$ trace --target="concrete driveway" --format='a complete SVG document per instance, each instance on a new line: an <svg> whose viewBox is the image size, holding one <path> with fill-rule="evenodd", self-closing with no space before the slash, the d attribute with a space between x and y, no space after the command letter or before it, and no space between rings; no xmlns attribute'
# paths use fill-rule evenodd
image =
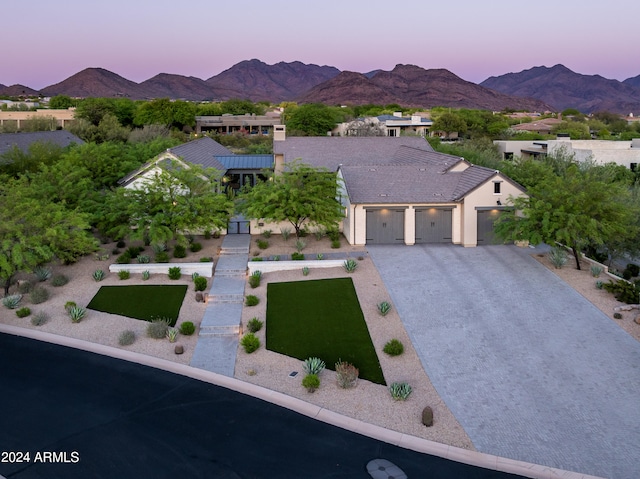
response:
<svg viewBox="0 0 640 479"><path fill-rule="evenodd" d="M424 366L438 392L463 426L479 451L529 462L610 478L636 478L640 468L640 345L592 304L530 256L535 251L511 246L487 246L468 248L450 245L381 246L368 248Z"/></svg>

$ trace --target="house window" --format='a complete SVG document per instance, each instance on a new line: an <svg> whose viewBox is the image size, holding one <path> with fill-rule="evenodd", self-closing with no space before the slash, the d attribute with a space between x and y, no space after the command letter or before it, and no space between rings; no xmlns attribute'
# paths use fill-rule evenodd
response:
<svg viewBox="0 0 640 479"><path fill-rule="evenodd" d="M630 170L634 172L637 170L637 163L630 163Z"/></svg>
<svg viewBox="0 0 640 479"><path fill-rule="evenodd" d="M504 152L504 159L507 160L513 160L514 154L513 152Z"/></svg>
<svg viewBox="0 0 640 479"><path fill-rule="evenodd" d="M496 181L495 183L494 181L494 194L501 194L501 182Z"/></svg>

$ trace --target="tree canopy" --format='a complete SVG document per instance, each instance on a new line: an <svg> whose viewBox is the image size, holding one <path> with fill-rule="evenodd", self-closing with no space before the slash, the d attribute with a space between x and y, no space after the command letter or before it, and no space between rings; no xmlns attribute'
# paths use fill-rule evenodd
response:
<svg viewBox="0 0 640 479"><path fill-rule="evenodd" d="M342 121L342 117L333 109L322 104L306 104L295 107L291 107L285 111L285 115L288 132L293 134L297 132L311 136L325 136L329 131L333 130L338 122Z"/></svg>

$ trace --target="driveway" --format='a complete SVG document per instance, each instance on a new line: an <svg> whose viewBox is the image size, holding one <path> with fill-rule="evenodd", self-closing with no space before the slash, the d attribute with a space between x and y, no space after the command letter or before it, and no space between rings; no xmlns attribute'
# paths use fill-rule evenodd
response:
<svg viewBox="0 0 640 479"><path fill-rule="evenodd" d="M479 451L529 462L610 478L636 478L640 463L640 345L599 310L531 256L534 251L513 246L486 246L471 248L450 245L368 246L369 252L380 273L426 371L441 396L465 429Z"/></svg>

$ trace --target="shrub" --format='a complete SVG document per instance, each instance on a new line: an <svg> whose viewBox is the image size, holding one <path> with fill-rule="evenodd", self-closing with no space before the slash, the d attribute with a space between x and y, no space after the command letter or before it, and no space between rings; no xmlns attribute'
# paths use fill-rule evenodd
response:
<svg viewBox="0 0 640 479"><path fill-rule="evenodd" d="M325 236L325 232L321 227L314 232L314 235L317 241L320 241Z"/></svg>
<svg viewBox="0 0 640 479"><path fill-rule="evenodd" d="M280 261L280 255L274 255L272 258L273 261Z"/></svg>
<svg viewBox="0 0 640 479"><path fill-rule="evenodd" d="M391 356L397 356L402 354L404 350L404 346L400 341L396 339L392 339L385 344L383 351L387 354Z"/></svg>
<svg viewBox="0 0 640 479"><path fill-rule="evenodd" d="M304 240L298 239L297 241L296 239L295 247L298 253L299 253L306 247L306 243Z"/></svg>
<svg viewBox="0 0 640 479"><path fill-rule="evenodd" d="M139 246L131 246L124 252L126 253L132 258L137 257L143 250L144 252L144 248Z"/></svg>
<svg viewBox="0 0 640 479"><path fill-rule="evenodd" d="M19 318L23 318L28 316L31 314L31 310L27 307L23 307L17 310L16 309L16 314Z"/></svg>
<svg viewBox="0 0 640 479"><path fill-rule="evenodd" d="M72 307L76 307L78 305L73 301L67 301L64 307L67 314Z"/></svg>
<svg viewBox="0 0 640 479"><path fill-rule="evenodd" d="M167 329L166 336L170 343L175 343L177 340L178 333L178 329L173 327L168 327Z"/></svg>
<svg viewBox="0 0 640 479"><path fill-rule="evenodd" d="M170 267L168 271L168 273L169 279L174 280L179 280L181 277L181 268L176 266L177 267Z"/></svg>
<svg viewBox="0 0 640 479"><path fill-rule="evenodd" d="M18 292L21 294L28 294L33 288L33 283L32 283L28 280L23 280L25 281L20 281L18 284Z"/></svg>
<svg viewBox="0 0 640 479"><path fill-rule="evenodd" d="M324 255L322 253L318 253L316 256L316 260L322 260L324 259Z"/></svg>
<svg viewBox="0 0 640 479"><path fill-rule="evenodd" d="M246 353L251 353L257 350L260 346L260 342L259 338L254 335L254 334L250 332L243 336L240 342Z"/></svg>
<svg viewBox="0 0 640 479"><path fill-rule="evenodd" d="M389 390L391 395L394 400L406 400L411 393L412 389L410 385L404 382L401 383L395 382L390 385Z"/></svg>
<svg viewBox="0 0 640 479"><path fill-rule="evenodd" d="M154 339L163 339L166 337L168 329L169 329L170 321L168 318L156 318L151 321L147 327L147 336Z"/></svg>
<svg viewBox="0 0 640 479"><path fill-rule="evenodd" d="M350 258L346 260L345 260L343 264L345 271L352 273L356 270L358 265L356 261L354 259Z"/></svg>
<svg viewBox="0 0 640 479"><path fill-rule="evenodd" d="M116 255L118 255L122 252L119 249L115 248L111 250L111 254Z"/></svg>
<svg viewBox="0 0 640 479"><path fill-rule="evenodd" d="M44 267L39 267L41 266L34 268L34 273L36 277L39 282L43 282L47 280L52 277L52 272L50 268Z"/></svg>
<svg viewBox="0 0 640 479"><path fill-rule="evenodd" d="M199 261L202 262L213 262L213 258L211 257L201 257Z"/></svg>
<svg viewBox="0 0 640 479"><path fill-rule="evenodd" d="M116 263L119 264L127 264L131 263L131 256L126 252L124 253L123 253L116 258Z"/></svg>
<svg viewBox="0 0 640 479"><path fill-rule="evenodd" d="M603 270L603 268L597 265L593 264L590 267L590 271L592 276L596 278L599 277Z"/></svg>
<svg viewBox="0 0 640 479"><path fill-rule="evenodd" d="M252 261L263 261L263 258L261 257L255 257L250 260Z"/></svg>
<svg viewBox="0 0 640 479"><path fill-rule="evenodd" d="M377 306L379 313L383 316L385 316L390 312L391 308L391 304L386 301L380 302Z"/></svg>
<svg viewBox="0 0 640 479"><path fill-rule="evenodd" d="M248 331L252 333L258 332L262 327L264 322L260 320L256 317L254 317L248 321L247 326Z"/></svg>
<svg viewBox="0 0 640 479"><path fill-rule="evenodd" d="M212 235L213 238L216 239L220 238L221 234L220 231L214 231Z"/></svg>
<svg viewBox="0 0 640 479"><path fill-rule="evenodd" d="M338 386L342 388L350 388L355 386L359 375L359 371L353 364L339 360L335 365L335 369Z"/></svg>
<svg viewBox="0 0 640 479"><path fill-rule="evenodd" d="M70 318L73 323L79 323L86 315L86 309L81 307L76 306L72 306L74 307L69 308L68 313Z"/></svg>
<svg viewBox="0 0 640 479"><path fill-rule="evenodd" d="M150 278L150 271L148 270L146 270L142 272L142 279L146 281L147 280Z"/></svg>
<svg viewBox="0 0 640 479"><path fill-rule="evenodd" d="M294 260L303 260L305 259L305 255L303 253L295 252L293 254L292 252L291 259Z"/></svg>
<svg viewBox="0 0 640 479"><path fill-rule="evenodd" d="M48 321L48 317L46 313L41 311L37 313L32 317L30 321L32 325L36 326L40 326L44 324Z"/></svg>
<svg viewBox="0 0 640 479"><path fill-rule="evenodd" d="M284 227L286 228L281 228L281 234L282 238L287 242L291 234L291 230L292 229Z"/></svg>
<svg viewBox="0 0 640 479"><path fill-rule="evenodd" d="M259 287L261 282L261 278L262 274L259 270L257 270L253 272L249 278L249 285L253 288Z"/></svg>
<svg viewBox="0 0 640 479"><path fill-rule="evenodd" d="M265 230L261 233L264 238L270 238L272 234L272 230L268 229L270 230Z"/></svg>
<svg viewBox="0 0 640 479"><path fill-rule="evenodd" d="M48 300L50 296L49 292L46 288L42 287L35 287L30 294L30 301L34 304L39 304L44 302Z"/></svg>
<svg viewBox="0 0 640 479"><path fill-rule="evenodd" d="M126 247L126 244L124 240L119 240L116 245L118 248L122 248Z"/></svg>
<svg viewBox="0 0 640 479"><path fill-rule="evenodd" d="M565 249L561 247L555 246L549 251L548 255L549 259L556 269L560 269L566 264L567 260L567 253Z"/></svg>
<svg viewBox="0 0 640 479"><path fill-rule="evenodd" d="M194 279L194 283L195 291L204 291L207 287L207 278L200 276L199 276Z"/></svg>
<svg viewBox="0 0 640 479"><path fill-rule="evenodd" d="M140 264L149 264L151 259L149 255L138 255L137 258L137 262Z"/></svg>
<svg viewBox="0 0 640 479"><path fill-rule="evenodd" d="M118 340L118 344L121 346L127 346L132 344L135 342L136 336L135 332L131 330L124 330L119 336Z"/></svg>
<svg viewBox="0 0 640 479"><path fill-rule="evenodd" d="M97 282L102 281L105 277L105 273L103 270L99 269L97 270L95 270L92 275L93 279Z"/></svg>
<svg viewBox="0 0 640 479"><path fill-rule="evenodd" d="M340 240L332 240L331 243L331 248L334 249L339 249L341 246Z"/></svg>
<svg viewBox="0 0 640 479"><path fill-rule="evenodd" d="M631 271L628 269L624 269L622 273L622 277L626 280L630 280L633 276Z"/></svg>
<svg viewBox="0 0 640 479"><path fill-rule="evenodd" d="M332 241L340 241L340 237L341 235L339 231L339 230L334 228L327 231L327 235L330 239Z"/></svg>
<svg viewBox="0 0 640 479"><path fill-rule="evenodd" d="M194 334L196 329L196 328L193 322L189 321L186 321L180 324L180 332L182 335L189 336Z"/></svg>
<svg viewBox="0 0 640 479"><path fill-rule="evenodd" d="M320 384L320 378L315 374L307 374L302 381L302 385L308 392L312 393L319 388Z"/></svg>
<svg viewBox="0 0 640 479"><path fill-rule="evenodd" d="M247 295L245 301L246 306L256 306L260 301L258 297L254 295Z"/></svg>
<svg viewBox="0 0 640 479"><path fill-rule="evenodd" d="M173 254L174 258L185 258L187 255L185 246L181 245L176 245Z"/></svg>
<svg viewBox="0 0 640 479"><path fill-rule="evenodd" d="M613 315L614 319L622 319L622 314L618 312L615 312Z"/></svg>
<svg viewBox="0 0 640 479"><path fill-rule="evenodd" d="M195 252L194 253L199 251L202 250L202 244L198 242L195 242L191 243L189 248L191 252Z"/></svg>
<svg viewBox="0 0 640 479"><path fill-rule="evenodd" d="M597 289L603 289L603 281L599 280L598 279L595 283Z"/></svg>
<svg viewBox="0 0 640 479"><path fill-rule="evenodd" d="M167 250L167 245L164 243L153 243L151 246L152 250L156 255L159 253L166 252Z"/></svg>
<svg viewBox="0 0 640 479"><path fill-rule="evenodd" d="M52 277L51 284L55 287L60 287L66 285L69 281L68 277L62 274L57 274Z"/></svg>
<svg viewBox="0 0 640 479"><path fill-rule="evenodd" d="M640 275L640 266L637 266L639 265L633 263L629 263L628 265L627 263L626 269L630 271L632 275L632 277L636 277Z"/></svg>
<svg viewBox="0 0 640 479"><path fill-rule="evenodd" d="M155 255L155 261L158 263L168 263L169 261L169 256L167 252L165 251L161 251Z"/></svg>
<svg viewBox="0 0 640 479"><path fill-rule="evenodd" d="M312 374L317 375L325 369L325 362L320 359L321 358L315 357L311 357L304 360L303 365L303 369L307 375Z"/></svg>
<svg viewBox="0 0 640 479"><path fill-rule="evenodd" d="M306 266L302 268L303 277L304 276L308 276L308 275L310 271L309 267Z"/></svg>
<svg viewBox="0 0 640 479"><path fill-rule="evenodd" d="M121 270L117 273L120 280L126 280L130 278L130 272L127 270Z"/></svg>
<svg viewBox="0 0 640 479"><path fill-rule="evenodd" d="M619 280L614 283L610 281L609 283L603 284L603 288L614 295L618 301L628 304L637 304L640 299L640 287L638 286L638 282L634 283L630 283L624 280Z"/></svg>
<svg viewBox="0 0 640 479"><path fill-rule="evenodd" d="M263 250L268 248L269 247L269 243L267 240L259 239L255 242L257 242L258 248Z"/></svg>

